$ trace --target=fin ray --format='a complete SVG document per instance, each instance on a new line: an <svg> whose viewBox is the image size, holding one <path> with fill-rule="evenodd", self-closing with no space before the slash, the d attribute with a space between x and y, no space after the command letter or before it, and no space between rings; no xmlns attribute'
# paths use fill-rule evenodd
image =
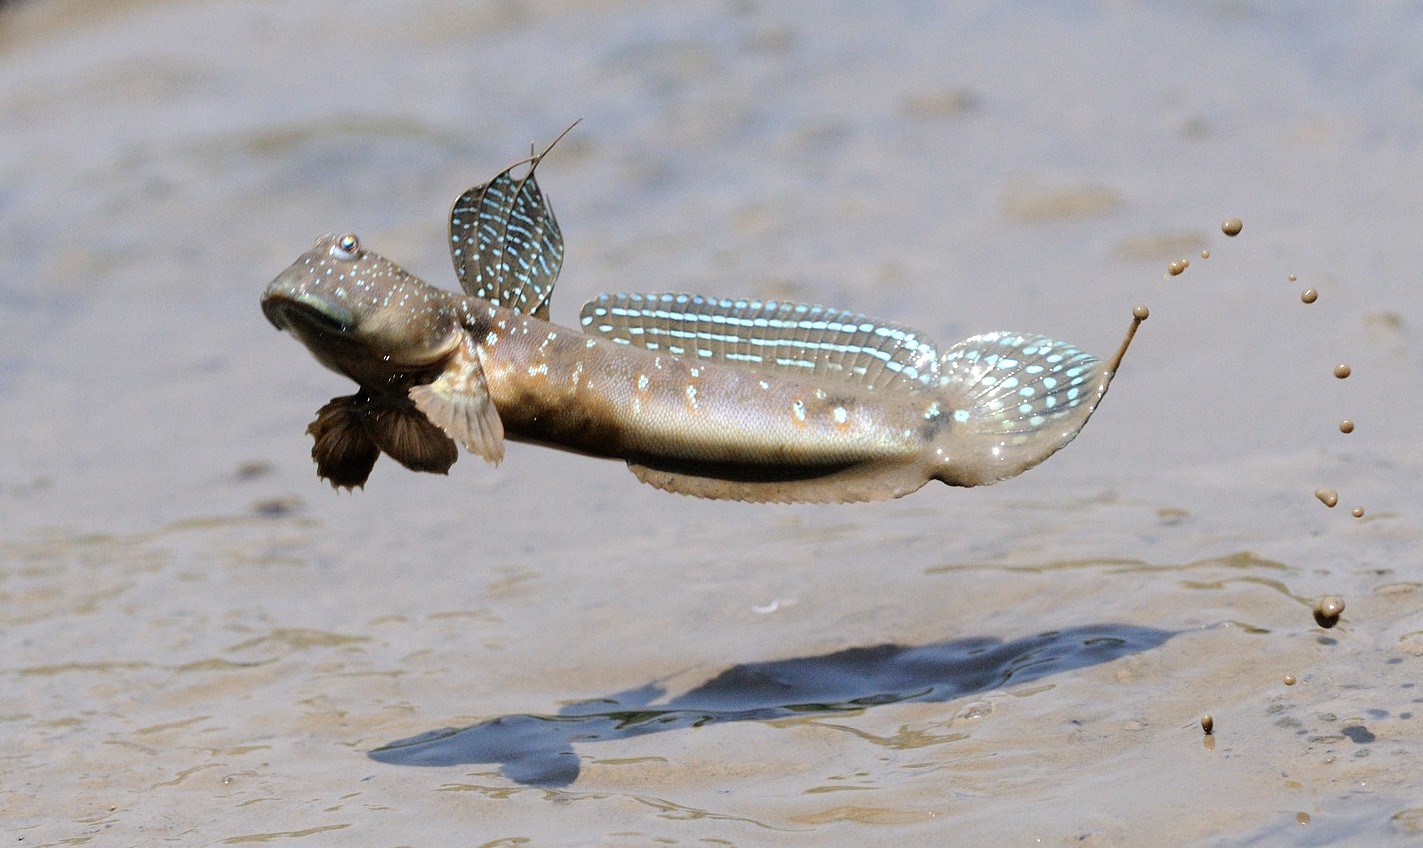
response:
<svg viewBox="0 0 1423 848"><path fill-rule="evenodd" d="M911 389L929 386L938 381L939 357L933 343L912 328L859 314L812 304L748 299L718 299L679 293L606 293L582 307L581 325L587 331L621 343L677 355L764 371L772 370L801 375L834 375L873 388L895 384Z"/></svg>

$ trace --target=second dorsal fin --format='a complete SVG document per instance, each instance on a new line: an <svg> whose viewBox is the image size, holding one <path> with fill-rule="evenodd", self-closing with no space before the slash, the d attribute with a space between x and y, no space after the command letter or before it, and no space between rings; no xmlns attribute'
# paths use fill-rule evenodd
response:
<svg viewBox="0 0 1423 848"><path fill-rule="evenodd" d="M911 328L849 312L810 304L744 299L717 299L678 293L634 294L603 294L583 307L580 320L585 331L623 343L679 356L740 366L754 370L776 370L802 375L834 375L872 388L896 384L912 389L930 385L938 380L938 356L933 343Z"/></svg>
<svg viewBox="0 0 1423 848"><path fill-rule="evenodd" d="M564 247L561 232L553 212L536 181L535 170L544 157L572 129L572 125L541 152L513 164L486 183L471 188L459 197L452 208L449 228L451 257L458 278L465 293L523 313L546 319L550 297L560 270ZM529 169L516 179L511 171L526 163Z"/></svg>

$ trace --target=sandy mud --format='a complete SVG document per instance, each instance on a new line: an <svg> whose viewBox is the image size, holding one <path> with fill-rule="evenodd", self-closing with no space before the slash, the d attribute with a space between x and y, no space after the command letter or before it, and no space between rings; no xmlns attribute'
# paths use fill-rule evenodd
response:
<svg viewBox="0 0 1423 848"><path fill-rule="evenodd" d="M38 845L1220 845L1417 844L1423 833L1423 535L1419 516L1423 366L1419 348L1423 16L1405 8L1278 10L1263 4L1078 4L1042 9L845 2L285 3L19 1L0 5L0 778L0 811L13 844ZM265 322L256 301L265 284L323 233L347 231L436 284L454 286L443 229L451 200L583 116L539 171L568 242L551 316L565 325L599 291L672 290L818 301L911 324L944 344L990 329L1046 333L1109 355L1139 301L1152 311L1102 407L1077 441L1037 470L986 490L931 487L901 501L849 507L769 507L699 501L650 490L617 464L514 444L498 469L467 456L444 478L379 464L364 492L336 493L316 479L303 429L321 403L351 388ZM1326 595L1345 601L1337 622L1314 614Z"/></svg>

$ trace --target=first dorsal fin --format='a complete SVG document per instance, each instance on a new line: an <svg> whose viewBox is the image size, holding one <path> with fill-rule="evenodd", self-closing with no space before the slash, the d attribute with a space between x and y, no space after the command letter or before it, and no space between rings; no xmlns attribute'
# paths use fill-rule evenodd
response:
<svg viewBox="0 0 1423 848"><path fill-rule="evenodd" d="M637 294L603 294L583 307L580 320L585 331L645 349L758 370L774 370L803 375L835 375L872 388L894 384L918 389L937 382L939 363L934 344L911 328L855 313L810 304L744 299L716 299L677 293Z"/></svg>
<svg viewBox="0 0 1423 848"><path fill-rule="evenodd" d="M564 246L561 232L553 212L536 181L535 170L544 157L572 129L571 125L541 152L511 165L488 182L470 189L460 196L452 208L449 227L451 256L458 279L466 293L525 314L547 318L549 299L561 267ZM528 169L520 178L513 177L512 170L527 163Z"/></svg>

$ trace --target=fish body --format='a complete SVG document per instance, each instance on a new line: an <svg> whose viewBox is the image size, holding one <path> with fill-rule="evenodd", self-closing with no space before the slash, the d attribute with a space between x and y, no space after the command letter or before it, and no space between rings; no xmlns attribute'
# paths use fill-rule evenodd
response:
<svg viewBox="0 0 1423 848"><path fill-rule="evenodd" d="M548 322L548 300L561 263L562 235L532 176L540 157L532 157L527 174L515 179L511 168L459 198L451 217L452 258L466 295L435 288L361 245L353 234L323 237L268 287L261 302L269 321L301 340L322 364L356 381L359 393L327 403L310 427L319 475L338 486L362 486L381 452L418 471L446 472L458 456L457 444L497 464L507 438L625 461L639 478L659 488L695 496L753 501L859 501L899 497L935 478L951 485L979 485L1015 476L1073 440L1105 393L1140 317L1113 361L1104 362L1060 341L1014 333L991 333L965 340L940 355L933 343L909 327L810 304L714 299L678 293L604 295L584 306L578 331Z"/></svg>

